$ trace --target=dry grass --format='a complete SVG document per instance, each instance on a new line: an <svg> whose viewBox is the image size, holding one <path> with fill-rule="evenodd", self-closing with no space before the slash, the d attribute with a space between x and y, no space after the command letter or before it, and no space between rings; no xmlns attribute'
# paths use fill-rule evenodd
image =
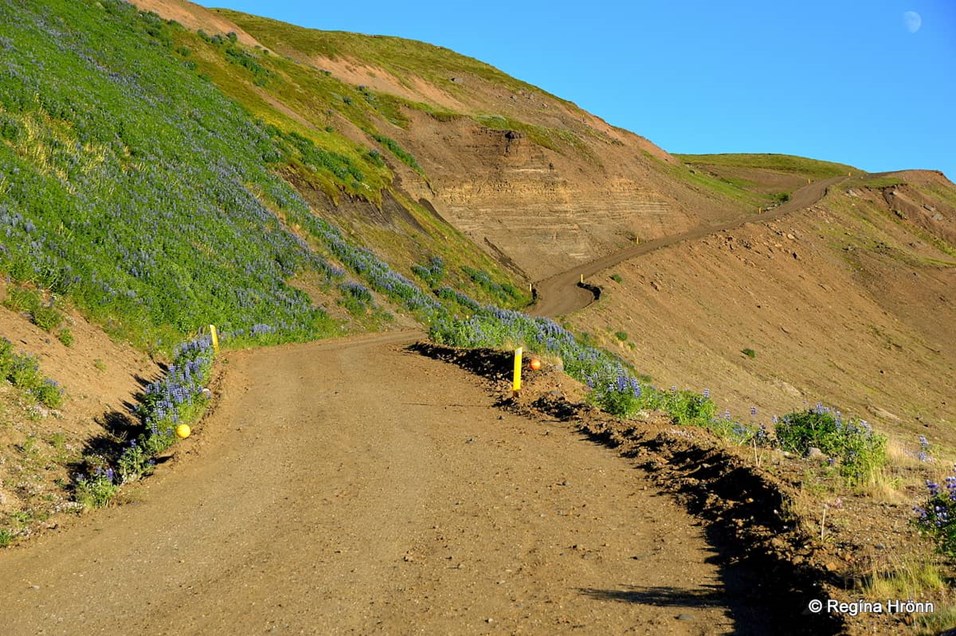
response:
<svg viewBox="0 0 956 636"><path fill-rule="evenodd" d="M891 556L881 564L874 562L871 572L862 585L862 590L866 597L872 599L908 599L919 600L929 598L936 598L947 589L947 583L935 559L921 554L910 554L902 556Z"/></svg>

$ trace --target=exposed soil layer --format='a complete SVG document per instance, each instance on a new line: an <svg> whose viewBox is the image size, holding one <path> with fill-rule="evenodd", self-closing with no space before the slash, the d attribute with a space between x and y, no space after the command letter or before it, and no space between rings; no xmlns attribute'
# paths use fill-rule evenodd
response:
<svg viewBox="0 0 956 636"><path fill-rule="evenodd" d="M536 283L537 302L529 312L541 316L556 316L568 314L582 309L598 298L600 294L579 284L586 278L626 261L666 248L714 234L736 228L751 222L768 222L780 219L792 213L814 204L824 196L829 188L839 182L841 178L833 178L815 182L798 189L789 201L760 216L743 216L713 225L702 225L689 230L644 242L577 266Z"/></svg>
<svg viewBox="0 0 956 636"><path fill-rule="evenodd" d="M951 333L956 322L956 259L946 242L956 226L956 206L933 192L951 193L952 185L931 172L893 175L902 185L872 188L869 177L837 186L821 201L776 220L755 218L753 223L662 248L616 265L588 281L604 288L601 301L568 318L570 328L587 332L652 377L656 385L709 390L721 412L728 409L735 418L749 419L751 407L757 407L756 420L770 425L771 416L811 407L820 401L872 423L879 431L893 434L915 456L919 434L945 447L956 447L956 410L952 379L956 374L956 345ZM626 343L614 337L616 331L628 334Z"/></svg>
<svg viewBox="0 0 956 636"><path fill-rule="evenodd" d="M17 354L29 354L37 359L41 374L58 382L65 390L65 398L60 409L49 409L26 399L3 378L0 383L0 526L21 538L45 527L55 526L59 521L52 514L75 506L63 486L71 482L72 463L78 461L93 439L119 424L126 424L137 394L161 373L161 366L128 344L114 342L101 330L73 311L65 311L62 327L69 330L73 338L71 345L67 347L57 336L32 324L25 314L0 306L0 336L10 340ZM0 278L0 304L7 297L7 284Z"/></svg>

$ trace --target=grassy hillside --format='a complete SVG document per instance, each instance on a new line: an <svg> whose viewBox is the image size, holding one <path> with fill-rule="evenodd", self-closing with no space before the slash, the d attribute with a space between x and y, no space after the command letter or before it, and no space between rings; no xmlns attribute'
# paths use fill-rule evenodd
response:
<svg viewBox="0 0 956 636"><path fill-rule="evenodd" d="M336 286L347 278L341 254L333 255L328 232L314 235L303 229L315 226L307 201L288 183L338 199L362 192L374 211L392 177L380 153L329 133L320 145L292 126L284 128L256 119L211 84L177 41L188 40L218 59L235 82L256 81L257 67L227 40L210 41L119 2L14 2L0 6L0 141L0 228L5 238L0 254L0 272L67 297L97 321L143 346L166 348L202 324L217 323L228 329L295 339L318 337L336 331L328 311L349 294ZM448 253L450 262L487 270L499 283L507 280L492 263L456 233L413 203L394 205L417 231L376 246L408 271L435 251ZM318 303L290 282L303 276L319 285ZM455 270L450 277L481 296L482 292L463 271Z"/></svg>
<svg viewBox="0 0 956 636"><path fill-rule="evenodd" d="M791 173L803 177L824 178L854 174L863 174L860 170L848 165L796 156L780 154L684 154L674 155L688 164L702 166L733 168L750 168L768 171Z"/></svg>
<svg viewBox="0 0 956 636"><path fill-rule="evenodd" d="M684 154L675 156L702 178L710 178L725 188L746 191L764 204L786 201L793 191L813 180L845 176L858 176L866 174L856 168L842 164L782 154Z"/></svg>

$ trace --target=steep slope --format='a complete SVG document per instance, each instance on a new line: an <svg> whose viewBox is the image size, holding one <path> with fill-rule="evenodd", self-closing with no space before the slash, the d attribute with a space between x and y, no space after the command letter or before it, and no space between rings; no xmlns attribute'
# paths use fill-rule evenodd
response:
<svg viewBox="0 0 956 636"><path fill-rule="evenodd" d="M611 268L593 279L605 288L600 303L574 316L571 323L611 345L659 384L709 388L720 407L745 420L752 405L758 412L750 419L767 422L770 416L823 401L873 421L881 430L895 431L913 449L919 433L950 446L956 445L956 411L952 380L956 375L956 348L952 336L956 315L956 188L939 173L915 171L845 179L815 206L770 223L759 222L658 251Z"/></svg>

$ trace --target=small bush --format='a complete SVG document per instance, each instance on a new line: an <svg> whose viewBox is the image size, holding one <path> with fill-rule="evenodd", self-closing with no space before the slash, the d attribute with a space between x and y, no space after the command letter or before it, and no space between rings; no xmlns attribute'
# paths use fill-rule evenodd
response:
<svg viewBox="0 0 956 636"><path fill-rule="evenodd" d="M31 311L31 321L37 326L46 331L51 332L57 328L63 322L63 314L55 307L51 305L41 305Z"/></svg>
<svg viewBox="0 0 956 636"><path fill-rule="evenodd" d="M6 547L11 544L14 538L14 534L6 529L0 529L0 548Z"/></svg>
<svg viewBox="0 0 956 636"><path fill-rule="evenodd" d="M886 461L886 437L874 432L866 421L844 420L838 411L820 405L804 412L795 412L783 416L777 424L776 435L782 449L805 454L813 446L840 462L840 473L850 484L859 484L871 479Z"/></svg>
<svg viewBox="0 0 956 636"><path fill-rule="evenodd" d="M918 516L916 523L919 528L933 537L940 552L950 558L956 558L956 475L951 475L945 478L945 488L940 488L940 484L930 481L926 481L928 496L923 506L918 506L913 509Z"/></svg>
<svg viewBox="0 0 956 636"><path fill-rule="evenodd" d="M711 399L703 395L687 390L679 390L675 388L665 391L658 389L649 388L645 391L642 403L642 408L650 410L659 410L668 413L676 424L706 426L716 417L716 406Z"/></svg>
<svg viewBox="0 0 956 636"><path fill-rule="evenodd" d="M626 341L628 338L628 334L624 331L618 331L613 335L620 341Z"/></svg>
<svg viewBox="0 0 956 636"><path fill-rule="evenodd" d="M9 374L12 369L15 355L12 343L5 338L0 337L0 381L4 381L8 379Z"/></svg>
<svg viewBox="0 0 956 636"><path fill-rule="evenodd" d="M430 288L434 289L440 285L445 275L445 264L442 258L438 256L434 256L430 258L427 266L416 264L411 267L413 273L427 284Z"/></svg>
<svg viewBox="0 0 956 636"><path fill-rule="evenodd" d="M46 407L56 409L62 405L64 392L62 388L54 381L49 379L45 379L35 387L31 391L38 401Z"/></svg>
<svg viewBox="0 0 956 636"><path fill-rule="evenodd" d="M6 338L0 338L0 381L8 381L15 387L30 395L42 404L50 408L60 408L63 398L63 391L55 381L43 377L40 371L38 362L33 356L16 354L12 345Z"/></svg>
<svg viewBox="0 0 956 636"><path fill-rule="evenodd" d="M374 306L373 298L369 289L359 283L349 281L339 285L341 296L339 303L343 306L353 315L363 315L367 312L369 308Z"/></svg>
<svg viewBox="0 0 956 636"><path fill-rule="evenodd" d="M603 383L596 386L588 396L589 400L597 405L606 412L623 417L633 416L641 407L641 401L642 389L636 379L622 373L612 382Z"/></svg>
<svg viewBox="0 0 956 636"><path fill-rule="evenodd" d="M9 290L7 297L4 302L4 306L13 311L31 313L42 304L39 294L34 290L24 288L14 287Z"/></svg>
<svg viewBox="0 0 956 636"><path fill-rule="evenodd" d="M59 341L66 347L71 347L74 342L74 336L69 328L64 328L59 331L58 336Z"/></svg>
<svg viewBox="0 0 956 636"><path fill-rule="evenodd" d="M742 353L749 358L753 359L756 357L756 353L754 349L750 348L746 348L741 351L741 353Z"/></svg>
<svg viewBox="0 0 956 636"><path fill-rule="evenodd" d="M10 369L8 373L8 379L15 387L28 390L40 384L41 378L39 370L39 366L35 358L25 355L14 355L13 361Z"/></svg>
<svg viewBox="0 0 956 636"><path fill-rule="evenodd" d="M130 444L124 451L118 463L118 470L121 484L135 481L146 475L151 474L156 464L152 458L154 453L151 452L149 447L139 443L137 440L133 440Z"/></svg>
<svg viewBox="0 0 956 636"><path fill-rule="evenodd" d="M615 273L610 276L611 279L619 284L623 282L623 279L619 274Z"/></svg>
<svg viewBox="0 0 956 636"><path fill-rule="evenodd" d="M75 490L75 500L86 508L97 508L105 506L111 501L118 491L119 487L115 480L116 476L113 470L108 468L104 469L100 468L91 476L87 477L80 476L77 480Z"/></svg>

